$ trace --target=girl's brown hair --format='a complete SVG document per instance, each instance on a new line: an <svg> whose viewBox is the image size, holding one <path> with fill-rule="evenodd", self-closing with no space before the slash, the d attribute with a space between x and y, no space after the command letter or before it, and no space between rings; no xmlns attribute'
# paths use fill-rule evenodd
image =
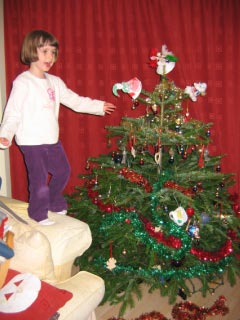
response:
<svg viewBox="0 0 240 320"><path fill-rule="evenodd" d="M38 60L38 57L37 48L43 47L44 45L48 45L52 46L56 48L56 54L55 59L57 59L58 55L59 44L57 39L52 34L47 32L43 30L35 30L33 31L32 31L26 35L23 41L21 52L21 60L23 64L30 65L31 62L34 62Z"/></svg>

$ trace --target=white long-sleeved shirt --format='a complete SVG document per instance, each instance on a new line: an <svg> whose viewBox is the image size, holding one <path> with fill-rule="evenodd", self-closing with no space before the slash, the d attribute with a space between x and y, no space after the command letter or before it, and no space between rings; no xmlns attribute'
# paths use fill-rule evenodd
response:
<svg viewBox="0 0 240 320"><path fill-rule="evenodd" d="M53 144L58 142L59 136L59 124L58 122L60 103L71 109L77 112L86 113L97 115L104 115L103 107L105 102L98 100L93 100L89 98L80 96L68 88L65 84L59 77L46 73L46 78L42 79L35 76L28 71L24 71L13 82L13 86L6 106L2 122L0 128L0 137L6 137L11 143L14 135L17 145L30 145ZM4 146L0 144L0 147L5 148Z"/></svg>

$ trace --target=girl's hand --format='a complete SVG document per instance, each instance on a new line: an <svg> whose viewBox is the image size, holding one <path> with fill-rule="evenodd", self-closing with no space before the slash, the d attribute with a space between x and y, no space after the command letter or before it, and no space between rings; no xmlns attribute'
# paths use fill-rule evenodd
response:
<svg viewBox="0 0 240 320"><path fill-rule="evenodd" d="M105 102L104 104L103 111L107 114L111 114L116 108L116 106L111 103Z"/></svg>
<svg viewBox="0 0 240 320"><path fill-rule="evenodd" d="M2 144L2 146L6 147L10 146L10 142L7 138L1 137L0 138L0 144Z"/></svg>

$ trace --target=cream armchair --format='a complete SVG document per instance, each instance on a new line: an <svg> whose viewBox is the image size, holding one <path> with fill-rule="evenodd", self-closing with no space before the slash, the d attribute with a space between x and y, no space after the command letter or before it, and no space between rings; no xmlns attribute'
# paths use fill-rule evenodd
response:
<svg viewBox="0 0 240 320"><path fill-rule="evenodd" d="M87 224L71 217L59 215L49 212L49 218L55 221L55 224L50 226L42 226L28 217L27 210L28 203L0 196L0 209L8 211L8 220L7 224L11 226L11 230L14 234L14 256L10 262L10 268L23 273L28 272L34 274L41 280L43 280L58 288L67 290L73 293L73 297L62 308L58 310L60 314L59 320L95 320L95 314L94 309L98 306L102 299L104 294L104 283L101 278L86 271L80 271L77 273L73 273L73 263L76 257L81 256L89 247L92 241L91 232Z"/></svg>

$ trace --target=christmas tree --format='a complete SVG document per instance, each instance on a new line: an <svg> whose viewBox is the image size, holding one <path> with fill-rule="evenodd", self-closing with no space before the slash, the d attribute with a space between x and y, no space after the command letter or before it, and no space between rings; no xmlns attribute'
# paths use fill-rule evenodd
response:
<svg viewBox="0 0 240 320"><path fill-rule="evenodd" d="M220 280L225 273L228 280L233 286L239 273L239 208L236 198L229 193L229 187L235 183L233 174L221 173L221 156L211 156L207 148L211 142L211 124L202 122L190 117L187 101L196 101L206 94L206 83L196 83L183 89L176 86L173 81L168 79L167 75L175 66L177 59L164 45L161 50L151 49L149 66L155 68L160 77L160 81L152 92L145 91L140 80L136 78L126 82L118 83L113 86L113 93L118 96L118 89L132 98L132 109L142 108L143 115L136 118L123 118L119 126L107 126L107 142L115 150L95 158L89 158L86 165L87 174L80 175L80 182L74 193L68 196L69 214L88 223L92 232L93 241L91 247L80 257L76 259L76 263L80 268L101 276L105 282L106 291L103 303L109 300L111 304L121 303L120 315L124 314L126 307L134 305L134 296L141 298L141 283L147 284L150 291L159 290L161 295L169 297L169 302L174 304L177 296L187 297L193 293L192 278L201 281L198 289L205 296L211 288L211 283Z"/></svg>

